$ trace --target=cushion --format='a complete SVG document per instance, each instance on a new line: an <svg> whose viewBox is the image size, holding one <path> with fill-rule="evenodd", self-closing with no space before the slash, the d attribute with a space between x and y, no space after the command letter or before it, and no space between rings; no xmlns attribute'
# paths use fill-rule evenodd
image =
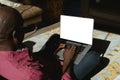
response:
<svg viewBox="0 0 120 80"><path fill-rule="evenodd" d="M15 8L22 14L23 19L25 19L32 18L36 16L41 15L42 11L42 9L38 7L30 5L22 5L18 7Z"/></svg>

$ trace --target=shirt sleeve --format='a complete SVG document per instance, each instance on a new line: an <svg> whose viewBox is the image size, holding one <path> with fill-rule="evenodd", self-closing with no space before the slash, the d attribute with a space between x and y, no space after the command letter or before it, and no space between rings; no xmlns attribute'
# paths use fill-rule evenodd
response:
<svg viewBox="0 0 120 80"><path fill-rule="evenodd" d="M61 80L72 80L70 75L66 72L67 73L64 73Z"/></svg>

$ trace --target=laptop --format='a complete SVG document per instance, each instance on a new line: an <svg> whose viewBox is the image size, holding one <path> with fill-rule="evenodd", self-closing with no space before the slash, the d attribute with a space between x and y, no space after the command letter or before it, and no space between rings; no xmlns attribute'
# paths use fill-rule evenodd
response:
<svg viewBox="0 0 120 80"><path fill-rule="evenodd" d="M89 50L91 48L93 40L93 33L94 23L94 19L90 18L78 17L65 15L61 15L60 18L60 38L66 40L66 44L73 44L77 46L79 48L80 48L79 52L78 52L76 57L74 61L75 64L78 64Z"/></svg>

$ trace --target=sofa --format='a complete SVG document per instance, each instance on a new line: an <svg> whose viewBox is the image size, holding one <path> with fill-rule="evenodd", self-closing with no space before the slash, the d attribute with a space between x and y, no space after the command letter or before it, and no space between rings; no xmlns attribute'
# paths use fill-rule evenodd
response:
<svg viewBox="0 0 120 80"><path fill-rule="evenodd" d="M36 25L41 23L39 22L42 22L42 14L43 10L39 7L31 5L27 5L20 3L15 2L8 0L0 0L0 3L14 8L19 11L22 16L22 17L24 21L24 25L22 26L27 27L29 27L29 25L34 25L32 24Z"/></svg>

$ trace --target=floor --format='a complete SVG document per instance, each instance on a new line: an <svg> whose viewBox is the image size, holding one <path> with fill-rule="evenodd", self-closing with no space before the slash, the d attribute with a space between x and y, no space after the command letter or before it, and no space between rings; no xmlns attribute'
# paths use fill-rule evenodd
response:
<svg viewBox="0 0 120 80"><path fill-rule="evenodd" d="M105 56L109 58L110 59L110 63L109 64L106 68L101 71L91 79L94 80L114 80L119 74L120 76L120 35L111 33L98 30L94 30L94 38L97 38L111 41L111 42L105 54ZM51 35L55 33L58 33L59 35L59 23L58 23L51 25L45 28L43 28L39 30L31 32L25 35L25 40L23 41L34 41L36 44L32 47L34 47L33 51L35 52L40 50L41 48L45 43L50 36ZM120 80L120 79L116 79L119 80Z"/></svg>

